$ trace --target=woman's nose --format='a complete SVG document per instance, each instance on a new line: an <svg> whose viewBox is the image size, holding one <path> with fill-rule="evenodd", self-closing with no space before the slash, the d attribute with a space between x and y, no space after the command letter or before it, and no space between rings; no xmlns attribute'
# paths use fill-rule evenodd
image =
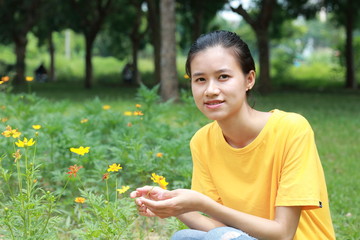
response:
<svg viewBox="0 0 360 240"><path fill-rule="evenodd" d="M220 90L216 83L215 82L210 80L208 83L205 93L206 96L209 97L215 96L219 95L220 91Z"/></svg>

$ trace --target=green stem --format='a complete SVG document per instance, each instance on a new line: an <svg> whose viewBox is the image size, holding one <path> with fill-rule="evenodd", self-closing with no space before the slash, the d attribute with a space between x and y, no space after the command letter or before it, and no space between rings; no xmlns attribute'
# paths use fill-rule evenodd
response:
<svg viewBox="0 0 360 240"><path fill-rule="evenodd" d="M115 178L115 201L114 202L118 201L117 200L118 193L117 192L117 187L118 185L117 178Z"/></svg>
<svg viewBox="0 0 360 240"><path fill-rule="evenodd" d="M49 206L47 218L45 223L41 232L41 236L45 231L51 217L52 210L53 204L54 203L50 202L50 206Z"/></svg>
<svg viewBox="0 0 360 240"><path fill-rule="evenodd" d="M12 239L15 239L12 227L11 226L9 223L11 221L7 221L6 219L5 224L9 229L11 234ZM7 211L6 214L5 219L9 218L8 217Z"/></svg>
<svg viewBox="0 0 360 240"><path fill-rule="evenodd" d="M59 195L55 198L55 202L57 202L64 192L70 180L70 176L67 181Z"/></svg>
<svg viewBox="0 0 360 240"><path fill-rule="evenodd" d="M107 200L109 203L109 198L108 185L108 179L104 180L106 181L106 194Z"/></svg>
<svg viewBox="0 0 360 240"><path fill-rule="evenodd" d="M28 164L28 149L26 146L25 151L25 170L26 184L27 190L26 188L26 193L27 197L26 200L29 204L30 201L31 191L31 185L30 180L31 182L30 175L31 174L30 172ZM31 217L29 209L26 209L25 212L26 217L25 217L27 229L25 230L30 230L26 232L30 232L31 226Z"/></svg>

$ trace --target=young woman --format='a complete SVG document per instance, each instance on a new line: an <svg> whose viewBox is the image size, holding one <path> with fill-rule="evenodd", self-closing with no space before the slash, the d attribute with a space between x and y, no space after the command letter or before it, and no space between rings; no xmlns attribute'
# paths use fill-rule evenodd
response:
<svg viewBox="0 0 360 240"><path fill-rule="evenodd" d="M145 186L129 194L135 201L142 216L157 216L162 218L176 216L190 228L175 233L172 239L239 239L272 239L277 240L294 239L298 240L335 239L330 213L324 174L315 144L313 131L305 118L297 114L284 112L276 109L269 112L261 112L254 109L247 103L247 95L255 83L255 64L247 45L237 34L225 31L216 31L199 37L190 49L186 64L186 70L191 79L192 92L196 105L205 116L214 121L201 128L193 137L190 143L193 161L192 190L180 189L171 191Z"/></svg>

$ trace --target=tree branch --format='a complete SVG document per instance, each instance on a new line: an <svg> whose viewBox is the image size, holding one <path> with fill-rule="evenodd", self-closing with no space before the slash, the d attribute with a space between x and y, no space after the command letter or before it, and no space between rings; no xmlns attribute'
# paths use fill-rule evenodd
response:
<svg viewBox="0 0 360 240"><path fill-rule="evenodd" d="M230 7L232 11L237 13L243 17L245 21L253 27L255 26L255 22L254 20L242 6L242 4L241 4L236 8L234 8L230 6Z"/></svg>

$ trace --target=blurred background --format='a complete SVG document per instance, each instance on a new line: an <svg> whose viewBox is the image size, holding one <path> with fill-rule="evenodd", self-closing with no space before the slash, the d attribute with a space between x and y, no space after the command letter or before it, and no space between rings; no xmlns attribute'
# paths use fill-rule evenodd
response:
<svg viewBox="0 0 360 240"><path fill-rule="evenodd" d="M223 29L236 32L247 42L256 60L259 91L265 93L280 89L332 90L357 89L357 77L360 70L359 1L351 0L228 0L177 0L51 0L0 0L0 74L2 82L10 81L14 91L25 90L26 76L42 89L48 89L51 84L64 89L77 87L88 89L95 87L106 87L122 89L143 84L150 87L160 83L160 93L163 99L178 98L180 89L189 87L189 81L185 75L184 64L187 52L192 42L201 34L214 30Z"/></svg>

